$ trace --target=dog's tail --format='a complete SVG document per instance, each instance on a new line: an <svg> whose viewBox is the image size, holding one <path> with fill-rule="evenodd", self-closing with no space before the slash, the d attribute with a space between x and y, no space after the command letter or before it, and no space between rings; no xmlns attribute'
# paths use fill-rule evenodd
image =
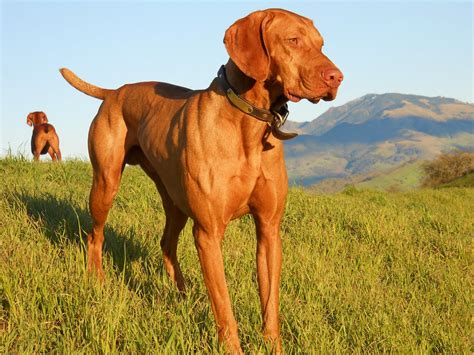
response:
<svg viewBox="0 0 474 355"><path fill-rule="evenodd" d="M95 86L86 82L81 79L75 74L67 68L60 68L60 72L67 82L75 88L80 91L90 96L103 100L111 93L115 90L106 89Z"/></svg>

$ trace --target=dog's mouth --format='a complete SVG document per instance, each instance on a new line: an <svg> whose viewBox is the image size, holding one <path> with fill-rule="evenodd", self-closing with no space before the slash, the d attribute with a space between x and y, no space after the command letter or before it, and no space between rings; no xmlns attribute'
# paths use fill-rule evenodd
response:
<svg viewBox="0 0 474 355"><path fill-rule="evenodd" d="M293 93L288 90L287 90L285 95L289 101L294 102L299 102L299 101L304 98Z"/></svg>
<svg viewBox="0 0 474 355"><path fill-rule="evenodd" d="M325 101L331 101L335 99L337 94L337 88L331 88L322 99Z"/></svg>
<svg viewBox="0 0 474 355"><path fill-rule="evenodd" d="M331 89L324 94L325 95L317 96L307 96L299 95L289 90L286 90L286 92L285 97L290 101L295 103L301 101L302 99L306 99L312 103L317 104L321 99L325 101L331 101L335 99L337 93L337 89Z"/></svg>
<svg viewBox="0 0 474 355"><path fill-rule="evenodd" d="M288 90L287 90L285 95L288 100L296 103L302 100L303 99L307 99L311 102L315 104L318 103L321 98L322 97L309 97L295 94L295 93Z"/></svg>

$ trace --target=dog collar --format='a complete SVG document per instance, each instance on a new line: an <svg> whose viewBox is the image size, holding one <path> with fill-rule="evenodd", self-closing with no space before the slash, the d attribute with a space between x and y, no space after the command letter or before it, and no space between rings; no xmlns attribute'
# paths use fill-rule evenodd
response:
<svg viewBox="0 0 474 355"><path fill-rule="evenodd" d="M226 95L231 104L244 113L249 115L259 120L266 122L271 128L272 133L277 139L284 140L292 139L298 135L297 133L289 133L281 131L280 129L286 121L289 114L289 112L287 104L283 105L278 111L274 110L270 111L256 107L240 96L235 91L231 86L227 79L224 65L222 65L217 73L218 77L222 79L222 81Z"/></svg>

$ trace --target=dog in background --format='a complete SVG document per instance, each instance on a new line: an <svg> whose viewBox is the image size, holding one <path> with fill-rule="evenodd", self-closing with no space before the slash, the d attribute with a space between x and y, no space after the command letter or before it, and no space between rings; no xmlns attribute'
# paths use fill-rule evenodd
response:
<svg viewBox="0 0 474 355"><path fill-rule="evenodd" d="M40 155L49 154L53 161L61 161L61 153L59 147L59 139L54 126L48 123L48 119L45 113L41 111L30 112L27 118L27 124L33 127L33 132L31 140L31 150L35 161L39 161Z"/></svg>

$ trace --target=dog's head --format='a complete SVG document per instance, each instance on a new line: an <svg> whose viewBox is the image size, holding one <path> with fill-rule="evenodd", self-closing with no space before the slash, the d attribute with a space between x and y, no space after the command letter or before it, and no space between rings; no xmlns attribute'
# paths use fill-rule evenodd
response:
<svg viewBox="0 0 474 355"><path fill-rule="evenodd" d="M254 12L234 23L225 33L224 42L229 55L232 60L244 74L258 81L268 81L280 85L281 94L291 101L296 102L304 98L316 104L321 99L328 101L333 100L336 96L338 88L343 79L341 71L322 53L323 39L311 20L288 11L277 9L266 10Z"/></svg>
<svg viewBox="0 0 474 355"><path fill-rule="evenodd" d="M48 119L45 113L41 111L34 111L36 112L31 112L27 117L27 124L30 126L34 126L46 123L48 123Z"/></svg>

